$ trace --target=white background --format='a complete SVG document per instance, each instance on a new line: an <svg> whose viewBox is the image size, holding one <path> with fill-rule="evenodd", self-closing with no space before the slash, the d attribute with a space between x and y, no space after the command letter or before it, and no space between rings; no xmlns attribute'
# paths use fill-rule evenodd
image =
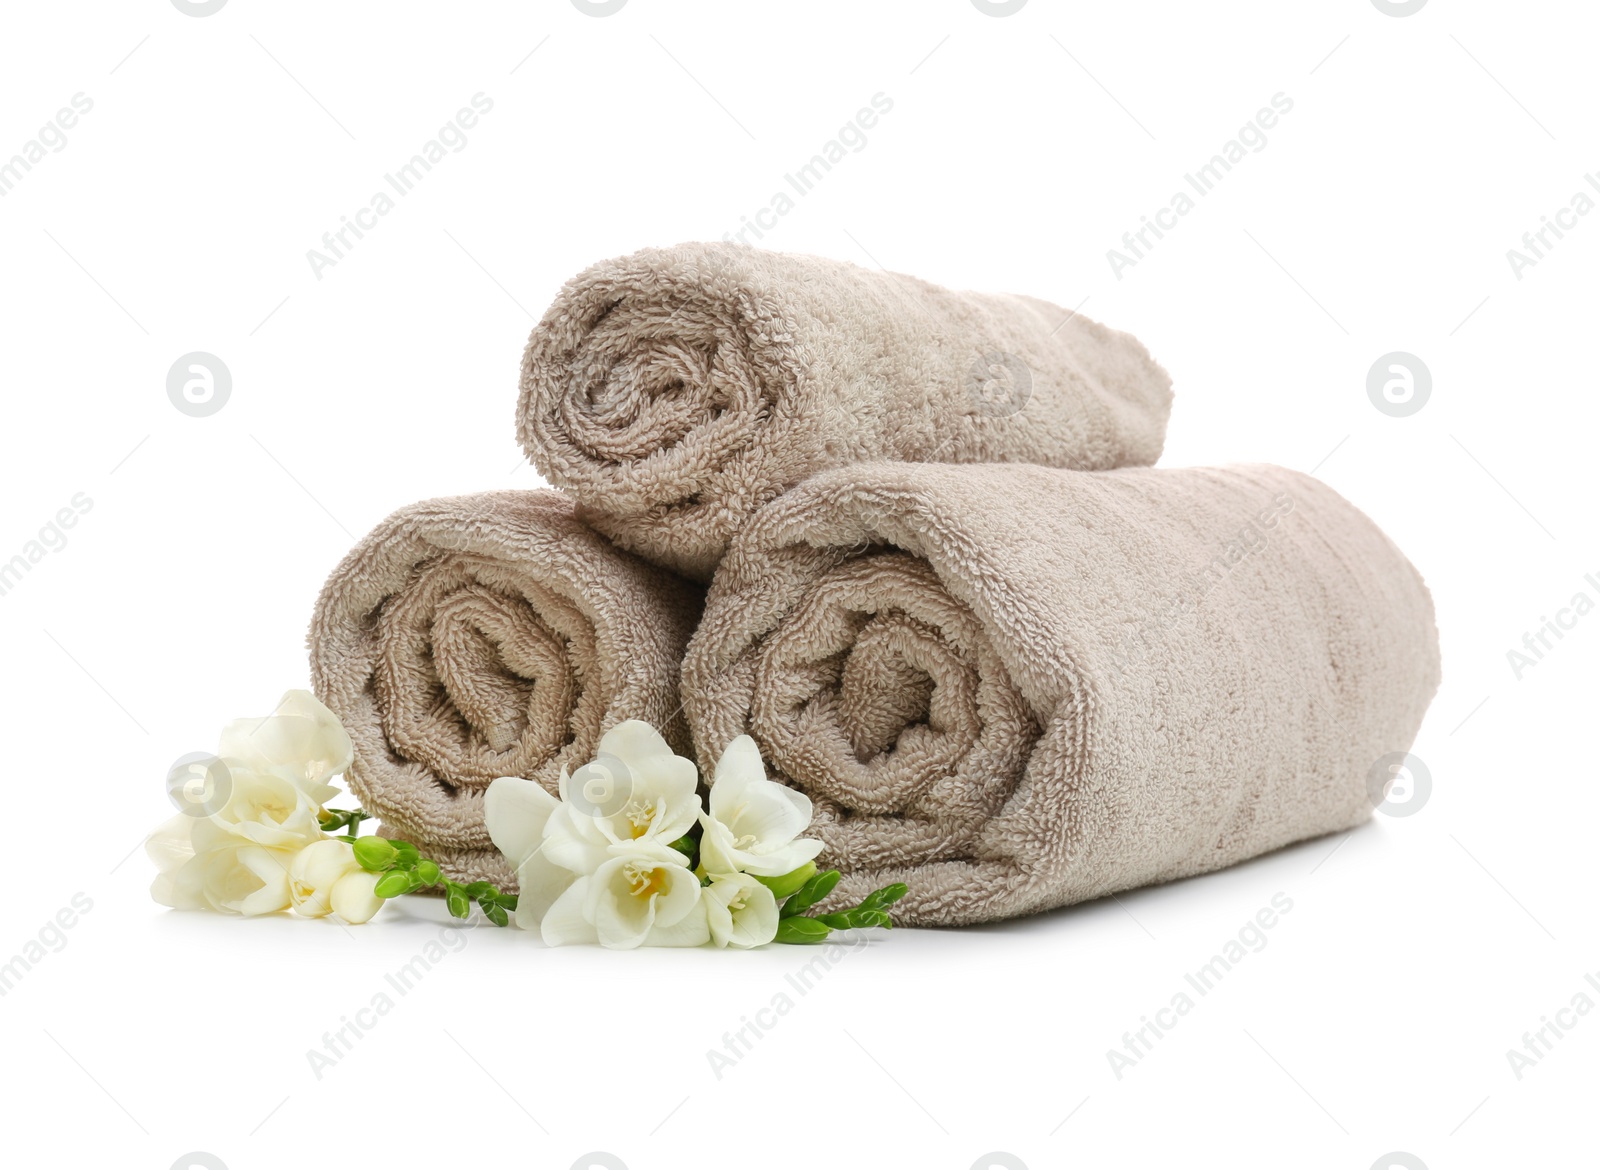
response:
<svg viewBox="0 0 1600 1170"><path fill-rule="evenodd" d="M861 4L634 1L601 19L560 0L449 5L235 1L200 19L163 0L6 6L0 79L0 159L19 149L80 91L94 108L0 202L5 383L0 560L8 559L80 491L94 506L0 603L9 822L0 960L17 952L80 890L94 906L0 1001L9 1163L161 1167L194 1150L225 1166L497 1163L564 1168L596 1149L631 1167L905 1165L965 1170L989 1150L1005 1165L1371 1167L1392 1150L1440 1168L1576 1163L1592 1147L1600 1012L1585 1018L1519 1081L1505 1056L1600 973L1593 901L1599 616L1589 615L1518 680L1506 653L1600 574L1594 507L1594 275L1600 215L1588 216L1518 280L1505 255L1597 170L1592 6L1436 2L1399 19L1362 0L1295 4L1030 4L999 19L962 0ZM319 1082L305 1056L435 935L431 904L363 927L166 913L149 902L141 835L170 813L161 785L168 764L307 680L303 635L319 582L356 537L397 506L428 496L537 484L512 436L516 373L526 332L562 281L592 261L652 244L723 237L881 91L894 109L762 242L972 287L1033 293L1138 334L1173 374L1177 395L1165 465L1265 460L1315 472L1379 520L1430 581L1443 637L1445 680L1415 747L1434 777L1426 807L1206 877L983 930L894 932L851 954L801 998L784 981L813 954L550 951L512 931L477 930ZM453 153L319 281L305 255L479 91L495 105ZM1269 939L1119 1080L1105 1057L1278 891L1294 900ZM1280 91L1294 111L1137 265L1115 277L1105 255ZM188 418L167 400L167 368L196 349L222 357L234 387L220 413ZM1385 416L1366 397L1368 367L1401 349L1432 370L1433 397L1411 418ZM704 1053L787 989L796 1007L719 1081Z"/></svg>

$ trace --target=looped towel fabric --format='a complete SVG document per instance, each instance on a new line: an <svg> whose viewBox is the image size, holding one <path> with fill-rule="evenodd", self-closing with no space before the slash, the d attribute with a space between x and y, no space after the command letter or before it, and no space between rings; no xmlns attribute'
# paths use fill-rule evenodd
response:
<svg viewBox="0 0 1600 1170"><path fill-rule="evenodd" d="M1058 306L1026 296L951 291L906 275L866 270L849 263L728 244L695 243L645 251L594 265L567 284L531 334L522 364L517 434L536 469L583 505L582 517L623 546L702 581L709 579L730 539L753 510L819 470L869 461L1020 462L1085 469L1153 464L1161 453L1172 396L1169 377L1137 340Z"/></svg>
<svg viewBox="0 0 1600 1170"><path fill-rule="evenodd" d="M874 464L827 471L765 506L738 534L717 574L683 668L684 697L703 770L737 734L753 734L775 778L812 796L826 862L846 873L829 905L848 903L893 880L910 886L895 920L916 925L961 925L1014 916L1223 867L1301 839L1356 826L1372 812L1368 773L1383 754L1409 749L1440 677L1432 601L1416 570L1369 519L1325 485L1298 473L1268 466L1084 473L1033 466Z"/></svg>
<svg viewBox="0 0 1600 1170"><path fill-rule="evenodd" d="M678 689L679 666L702 603L702 590L613 546L575 518L572 503L554 491L507 491L425 501L397 511L358 543L326 582L316 607L308 639L315 692L345 726L355 747L349 787L390 833L415 842L460 881L488 878L514 890L515 882L484 828L481 800L489 782L501 775L528 776L554 793L561 768L589 762L604 731L625 719L644 719L660 729L678 752L690 753Z"/></svg>

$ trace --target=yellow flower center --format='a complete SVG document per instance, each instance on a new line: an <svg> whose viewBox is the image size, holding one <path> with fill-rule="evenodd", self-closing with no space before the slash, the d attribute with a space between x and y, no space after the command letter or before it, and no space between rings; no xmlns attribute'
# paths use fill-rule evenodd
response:
<svg viewBox="0 0 1600 1170"><path fill-rule="evenodd" d="M624 867L624 876L629 885L629 893L635 898L647 898L663 891L667 883L667 879L664 868L659 866L647 866L631 862Z"/></svg>
<svg viewBox="0 0 1600 1170"><path fill-rule="evenodd" d="M656 807L653 801L649 802L633 801L624 811L624 815L627 819L633 839L639 839L649 831L655 818Z"/></svg>

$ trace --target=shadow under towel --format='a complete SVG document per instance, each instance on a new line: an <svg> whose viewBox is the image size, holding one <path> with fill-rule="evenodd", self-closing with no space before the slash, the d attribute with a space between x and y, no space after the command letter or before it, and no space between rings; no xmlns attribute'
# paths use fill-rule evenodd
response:
<svg viewBox="0 0 1600 1170"><path fill-rule="evenodd" d="M1416 570L1367 517L1319 481L1276 467L1078 472L1037 467L875 464L823 473L765 507L738 536L717 573L684 666L683 692L703 770L742 732L754 735L774 777L811 795L826 862L847 875L827 905L848 903L893 880L911 888L895 917L913 925L959 925L1009 917L1220 868L1298 840L1352 827L1372 812L1368 775L1382 754L1409 749L1440 678L1432 601Z"/></svg>
<svg viewBox="0 0 1600 1170"><path fill-rule="evenodd" d="M522 364L518 437L538 471L581 502L584 517L623 546L699 580L708 580L729 540L753 510L819 470L867 461L1020 462L1089 469L1153 464L1161 454L1172 396L1169 377L1138 340L1056 305L1026 296L952 291L906 275L869 270L841 261L711 242L647 250L594 265L567 283L530 336Z"/></svg>
<svg viewBox="0 0 1600 1170"><path fill-rule="evenodd" d="M604 731L626 719L646 719L685 755L689 744L678 692L679 663L701 606L702 590L619 549L578 521L568 500L551 490L497 492L419 502L394 513L358 544L328 579L317 602L308 640L315 693L344 723L355 749L349 787L390 833L414 842L456 880L488 879L514 891L513 876L489 838L483 822L483 790L499 775L530 777L554 793L561 768L589 762Z"/></svg>

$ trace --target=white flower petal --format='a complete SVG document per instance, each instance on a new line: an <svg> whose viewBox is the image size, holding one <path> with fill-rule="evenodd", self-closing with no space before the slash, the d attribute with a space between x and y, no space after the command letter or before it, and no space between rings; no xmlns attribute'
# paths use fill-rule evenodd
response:
<svg viewBox="0 0 1600 1170"><path fill-rule="evenodd" d="M204 894L205 863L197 856L173 871L158 874L151 885L151 897L159 904L180 910L193 910L206 909L210 904Z"/></svg>
<svg viewBox="0 0 1600 1170"><path fill-rule="evenodd" d="M542 940L548 947L592 943L598 941L594 925L584 916L583 909L592 877L578 878L564 893L559 896L544 916L540 926Z"/></svg>
<svg viewBox="0 0 1600 1170"><path fill-rule="evenodd" d="M669 841L681 836L694 822L694 816L684 817L686 808L698 815L699 803L697 796L698 771L693 762L674 753L659 732L642 720L629 720L615 726L602 737L599 750L618 759L627 770L631 805L653 805L658 811L651 836L664 836ZM615 833L619 840L633 839L637 834L620 825Z"/></svg>
<svg viewBox="0 0 1600 1170"><path fill-rule="evenodd" d="M288 872L293 856L287 851L250 846L239 850L231 857L217 854L219 870L226 869L220 885L213 891L212 883L208 881L208 895L218 901L225 910L247 916L278 912L289 908L291 901Z"/></svg>
<svg viewBox="0 0 1600 1170"><path fill-rule="evenodd" d="M776 877L787 874L813 860L821 853L824 847L823 842L814 839L802 838L770 850L754 851L742 854L740 869L749 874L767 877Z"/></svg>
<svg viewBox="0 0 1600 1170"><path fill-rule="evenodd" d="M665 889L655 897L655 925L659 927L672 927L693 911L699 900L701 889L700 881L684 864L685 860L670 859L662 862L661 874L665 876Z"/></svg>
<svg viewBox="0 0 1600 1170"><path fill-rule="evenodd" d="M517 868L518 898L515 919L518 926L524 930L537 931L557 900L579 879L573 872L554 864L541 852L534 852Z"/></svg>
<svg viewBox="0 0 1600 1170"><path fill-rule="evenodd" d="M484 797L484 818L491 840L514 870L538 849L551 815L559 806L559 801L535 781L510 776L497 778L490 783Z"/></svg>
<svg viewBox="0 0 1600 1170"><path fill-rule="evenodd" d="M703 888L700 900L700 912L706 916L710 941L720 948L727 946L733 932L733 924L732 915L724 901L715 894L716 881L714 878L712 886Z"/></svg>
<svg viewBox="0 0 1600 1170"><path fill-rule="evenodd" d="M193 830L197 819L180 812L164 822L153 831L145 841L145 852L161 874L171 874L194 857Z"/></svg>
<svg viewBox="0 0 1600 1170"><path fill-rule="evenodd" d="M272 714L262 718L235 720L224 728L217 753L226 760L236 760L289 774L308 792L324 789L329 778L348 769L353 755L352 743L336 716L307 690L287 691Z"/></svg>
<svg viewBox="0 0 1600 1170"><path fill-rule="evenodd" d="M701 864L708 873L731 873L740 871L739 857L734 847L734 839L726 825L707 814L700 819L704 829L700 845Z"/></svg>
<svg viewBox="0 0 1600 1170"><path fill-rule="evenodd" d="M710 939L707 914L708 910L707 902L696 884L697 898L689 912L671 926L655 925L646 938L644 945L654 947L692 947L706 944Z"/></svg>
<svg viewBox="0 0 1600 1170"><path fill-rule="evenodd" d="M620 722L604 733L598 746L598 753L614 755L631 768L637 765L643 765L658 757L670 757L674 755L670 746L656 729L647 722L635 719Z"/></svg>
<svg viewBox="0 0 1600 1170"><path fill-rule="evenodd" d="M749 784L768 779L760 752L753 738L742 734L729 743L715 767L711 783L709 804L712 815L722 819L729 819Z"/></svg>
<svg viewBox="0 0 1600 1170"><path fill-rule="evenodd" d="M747 785L732 815L723 820L737 837L752 836L759 842L777 845L793 839L809 827L813 812L811 801L802 793L771 781L762 780Z"/></svg>
<svg viewBox="0 0 1600 1170"><path fill-rule="evenodd" d="M584 875L593 873L608 857L609 840L593 830L593 819L567 805L562 805L553 812L547 822L540 852L545 859L574 873Z"/></svg>

